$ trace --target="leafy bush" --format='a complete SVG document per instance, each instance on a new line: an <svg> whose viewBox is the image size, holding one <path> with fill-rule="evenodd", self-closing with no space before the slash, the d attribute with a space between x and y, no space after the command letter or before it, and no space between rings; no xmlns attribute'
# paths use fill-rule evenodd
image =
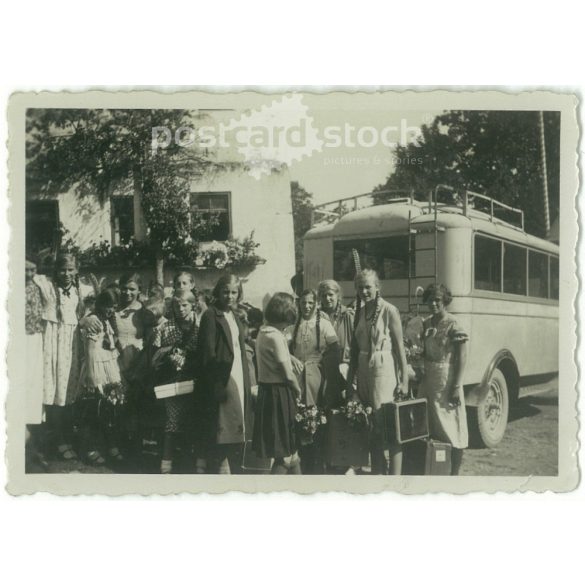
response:
<svg viewBox="0 0 585 585"><path fill-rule="evenodd" d="M253 239L254 231L249 236L242 238L231 238L224 242L214 242L208 247L202 250L199 243L194 241L188 236L172 243L168 243L163 247L164 261L176 266L192 266L196 268L216 268L214 269L252 267L265 261L255 252L260 245ZM127 244L112 246L109 241L101 239L82 251L74 244L73 240L69 237L65 242L70 250L77 254L81 266L91 268L115 266L120 267L140 267L155 266L155 252L148 242L137 241L132 238Z"/></svg>

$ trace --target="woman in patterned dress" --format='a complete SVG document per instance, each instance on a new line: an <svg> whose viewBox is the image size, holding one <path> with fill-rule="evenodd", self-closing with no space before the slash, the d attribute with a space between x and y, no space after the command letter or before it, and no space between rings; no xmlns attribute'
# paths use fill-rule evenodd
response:
<svg viewBox="0 0 585 585"><path fill-rule="evenodd" d="M27 366L26 371L25 405L26 439L26 457L27 463L39 463L43 468L46 464L40 452L40 439L38 435L39 426L42 422L43 412L43 337L44 323L42 319L42 301L40 289L33 280L37 271L37 260L27 255L25 266L25 317L26 345L25 349Z"/></svg>
<svg viewBox="0 0 585 585"><path fill-rule="evenodd" d="M174 382L193 381L195 376L198 329L194 315L195 297L190 290L181 290L175 292L171 302L172 314L171 318L163 321L155 327L149 340L150 347L149 352L152 356L151 366L154 371L154 380L156 385L162 385ZM186 432L193 395L184 394L163 399L165 410L165 422L161 470L163 474L171 473L177 436Z"/></svg>
<svg viewBox="0 0 585 585"><path fill-rule="evenodd" d="M452 475L458 475L461 464L464 450L468 445L468 432L462 380L467 358L467 346L468 336L455 319L446 309L452 299L451 291L442 284L428 286L424 293L423 300L429 307L431 314L424 322L424 374L419 389L418 397L426 397L428 401L430 430L431 437L437 440L450 443L452 447Z"/></svg>
<svg viewBox="0 0 585 585"><path fill-rule="evenodd" d="M42 318L42 301L40 287L33 281L37 271L37 263L33 258L27 257L25 267L25 298L26 302L25 310L26 346L27 371L26 376L26 424L31 425L38 425L42 423L43 403L43 336L44 324Z"/></svg>

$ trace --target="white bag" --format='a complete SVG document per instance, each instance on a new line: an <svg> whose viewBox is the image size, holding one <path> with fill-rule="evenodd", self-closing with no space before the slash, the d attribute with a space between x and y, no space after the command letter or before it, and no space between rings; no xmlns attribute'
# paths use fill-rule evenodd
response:
<svg viewBox="0 0 585 585"><path fill-rule="evenodd" d="M178 382L157 386L154 388L157 399L162 399L174 396L193 393L194 389L194 384L193 380L189 380L191 381Z"/></svg>

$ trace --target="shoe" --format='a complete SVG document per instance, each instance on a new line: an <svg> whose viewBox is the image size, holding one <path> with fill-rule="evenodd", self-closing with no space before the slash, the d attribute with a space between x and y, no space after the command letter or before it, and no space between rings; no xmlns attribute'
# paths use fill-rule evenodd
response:
<svg viewBox="0 0 585 585"><path fill-rule="evenodd" d="M67 461L77 461L78 457L71 445L66 444L58 445L57 451L62 460Z"/></svg>
<svg viewBox="0 0 585 585"><path fill-rule="evenodd" d="M118 447L114 447L109 449L108 454L111 459L117 463L120 463L124 461L124 458Z"/></svg>
<svg viewBox="0 0 585 585"><path fill-rule="evenodd" d="M161 474L170 474L172 471L172 461L170 460L162 460L161 463Z"/></svg>
<svg viewBox="0 0 585 585"><path fill-rule="evenodd" d="M207 462L205 459L201 458L197 458L196 460L195 471L196 474L206 474Z"/></svg>
<svg viewBox="0 0 585 585"><path fill-rule="evenodd" d="M105 465L105 460L98 451L91 451L86 454L86 459L88 463L88 464L96 466L101 466Z"/></svg>

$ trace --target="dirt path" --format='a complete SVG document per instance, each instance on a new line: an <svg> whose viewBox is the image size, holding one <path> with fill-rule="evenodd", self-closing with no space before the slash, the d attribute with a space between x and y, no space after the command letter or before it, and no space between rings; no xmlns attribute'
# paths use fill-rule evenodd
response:
<svg viewBox="0 0 585 585"><path fill-rule="evenodd" d="M460 475L477 476L522 476L537 475L548 476L557 474L558 458L558 391L556 387L538 395L521 398L511 413L506 433L500 445L493 449L468 449L465 453ZM51 460L49 464L49 473L114 473L112 469L106 466L97 468L85 465L81 462L67 463ZM156 473L158 469L158 459L151 457L149 469L142 472ZM39 471L31 468L31 472Z"/></svg>
<svg viewBox="0 0 585 585"><path fill-rule="evenodd" d="M460 475L507 476L519 476L538 475L547 476L556 475L558 471L558 388L556 387L541 394L521 398L514 409L510 411L510 419L505 436L500 444L495 449L468 449L465 453Z"/></svg>

